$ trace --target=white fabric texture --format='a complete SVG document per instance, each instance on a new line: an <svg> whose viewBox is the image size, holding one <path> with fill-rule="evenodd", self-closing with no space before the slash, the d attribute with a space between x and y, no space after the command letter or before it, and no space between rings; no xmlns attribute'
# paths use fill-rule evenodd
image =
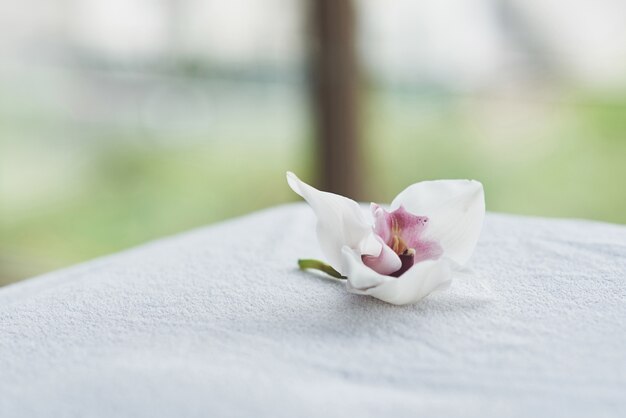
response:
<svg viewBox="0 0 626 418"><path fill-rule="evenodd" d="M322 258L316 240L314 214L305 204L290 204L187 233L0 289L0 417L251 417L486 416L581 417L626 416L626 227L589 221L544 219L488 214L480 240L469 265L481 279L466 278L414 305L396 306L345 291L344 284L295 267L297 258Z"/></svg>

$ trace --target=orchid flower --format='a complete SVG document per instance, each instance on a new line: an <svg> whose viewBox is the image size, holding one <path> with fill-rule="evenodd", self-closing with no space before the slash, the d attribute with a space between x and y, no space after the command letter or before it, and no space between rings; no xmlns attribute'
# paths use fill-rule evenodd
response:
<svg viewBox="0 0 626 418"><path fill-rule="evenodd" d="M483 186L480 182L472 180L443 180L418 182L408 187L393 200L388 210L372 202L369 218L357 202L336 194L320 191L300 180L295 174L287 172L287 180L291 189L307 201L317 217L317 236L322 252L330 264L314 260L299 260L300 267L319 269L339 279L346 279L347 290L352 293L371 296L393 304L400 305L419 301L433 292L447 288L455 274L461 271L469 260L480 235L485 211Z"/></svg>

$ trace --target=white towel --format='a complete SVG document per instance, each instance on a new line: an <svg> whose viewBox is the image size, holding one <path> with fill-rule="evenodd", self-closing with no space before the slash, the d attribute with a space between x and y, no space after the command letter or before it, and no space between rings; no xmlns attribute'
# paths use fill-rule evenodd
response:
<svg viewBox="0 0 626 418"><path fill-rule="evenodd" d="M297 258L321 257L315 238L313 213L303 203L283 206L146 245L141 247L0 289L0 417L256 417L477 416L575 417L626 416L626 227L586 221L544 219L488 214L482 236L470 265L481 278L456 280L448 291L432 295L416 305L395 306L370 298L346 293L343 283L296 269Z"/></svg>

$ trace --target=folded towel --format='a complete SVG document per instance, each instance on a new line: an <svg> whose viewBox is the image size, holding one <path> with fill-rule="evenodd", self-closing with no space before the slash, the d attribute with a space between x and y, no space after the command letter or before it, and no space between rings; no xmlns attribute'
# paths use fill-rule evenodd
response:
<svg viewBox="0 0 626 418"><path fill-rule="evenodd" d="M480 241L470 265L478 276L454 281L451 288L410 306L394 306L372 298L346 293L343 283L295 267L297 258L321 258L314 233L315 218L304 204L291 204L194 231L0 289L0 417L207 417L240 416L244 417L449 416L487 417L626 416L626 227L587 221L546 219L488 214Z"/></svg>

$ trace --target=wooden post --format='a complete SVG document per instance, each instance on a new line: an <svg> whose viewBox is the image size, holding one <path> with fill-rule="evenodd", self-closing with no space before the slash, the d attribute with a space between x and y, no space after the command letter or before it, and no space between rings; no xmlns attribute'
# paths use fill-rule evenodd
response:
<svg viewBox="0 0 626 418"><path fill-rule="evenodd" d="M314 102L317 155L317 167L320 178L320 187L325 190L355 198L361 197L361 165L358 120L359 113L358 108L358 67L355 43L355 12L352 0L312 0L312 44L311 53L312 75L312 97Z"/></svg>

